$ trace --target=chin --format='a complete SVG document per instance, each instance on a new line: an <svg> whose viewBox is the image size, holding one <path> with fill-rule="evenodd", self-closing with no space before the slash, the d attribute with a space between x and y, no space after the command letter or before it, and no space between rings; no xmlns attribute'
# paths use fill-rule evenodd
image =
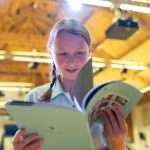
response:
<svg viewBox="0 0 150 150"><path fill-rule="evenodd" d="M64 79L68 80L73 81L78 77L76 76L72 76L70 77L64 77Z"/></svg>
<svg viewBox="0 0 150 150"><path fill-rule="evenodd" d="M65 74L64 73L63 78L67 80L73 81L77 78L78 74L79 73L75 74L71 74L73 75L67 74Z"/></svg>
<svg viewBox="0 0 150 150"><path fill-rule="evenodd" d="M73 81L77 78L64 78L67 80Z"/></svg>

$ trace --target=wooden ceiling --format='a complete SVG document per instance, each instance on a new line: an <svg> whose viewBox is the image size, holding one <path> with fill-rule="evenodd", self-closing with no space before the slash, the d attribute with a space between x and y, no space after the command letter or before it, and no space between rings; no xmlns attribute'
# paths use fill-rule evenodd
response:
<svg viewBox="0 0 150 150"><path fill-rule="evenodd" d="M97 7L86 5L85 4L79 12L73 12L68 6L65 1L57 0L0 0L0 50L5 51L7 56L5 60L0 60L0 82L31 82L35 84L35 86L49 82L49 64L40 63L36 70L30 69L27 62L14 61L10 59L10 55L12 51L31 52L35 49L39 52L46 53L46 45L50 30L57 21L65 17L71 17L76 18L83 22L89 31L91 35L93 44L93 56L96 57L105 59L106 61L117 60L135 62L141 63L145 65L150 65L150 14L139 13L133 12L125 12L125 16L131 16L139 21L140 25L140 29L134 34L126 40L121 40L107 39L105 35L105 31L111 24L115 16L114 11L108 8ZM107 67L97 74L95 76L93 81L97 84L112 80L122 80L135 86L140 89L150 86L150 69L144 71L134 70L129 70L125 73L120 73L120 69L116 69L109 67Z"/></svg>

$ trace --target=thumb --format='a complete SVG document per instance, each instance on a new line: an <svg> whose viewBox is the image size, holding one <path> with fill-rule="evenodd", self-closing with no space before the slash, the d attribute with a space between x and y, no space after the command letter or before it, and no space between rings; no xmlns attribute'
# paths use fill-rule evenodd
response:
<svg viewBox="0 0 150 150"><path fill-rule="evenodd" d="M25 132L25 130L23 129L19 129L15 134L12 140L12 143L15 144L21 141L22 140L22 136L24 136Z"/></svg>

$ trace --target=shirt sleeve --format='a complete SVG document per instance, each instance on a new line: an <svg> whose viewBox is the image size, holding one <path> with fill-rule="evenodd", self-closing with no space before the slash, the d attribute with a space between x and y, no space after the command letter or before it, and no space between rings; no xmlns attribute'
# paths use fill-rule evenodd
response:
<svg viewBox="0 0 150 150"><path fill-rule="evenodd" d="M25 95L25 97L24 101L27 102L33 102L33 93L30 93L29 91L29 93Z"/></svg>
<svg viewBox="0 0 150 150"><path fill-rule="evenodd" d="M31 90L30 92L26 94L24 101L27 102L37 102L38 94L38 92L34 90Z"/></svg>
<svg viewBox="0 0 150 150"><path fill-rule="evenodd" d="M24 101L27 102L36 102L39 100L37 100L40 95L44 93L42 92L45 92L49 87L49 83L47 84L45 84L41 86L33 88L33 89L26 94Z"/></svg>
<svg viewBox="0 0 150 150"><path fill-rule="evenodd" d="M96 150L102 150L106 149L107 150L108 149L107 144L107 142L105 138L103 133L103 129L102 125L101 125L97 123L93 124L91 128L91 132L93 140Z"/></svg>

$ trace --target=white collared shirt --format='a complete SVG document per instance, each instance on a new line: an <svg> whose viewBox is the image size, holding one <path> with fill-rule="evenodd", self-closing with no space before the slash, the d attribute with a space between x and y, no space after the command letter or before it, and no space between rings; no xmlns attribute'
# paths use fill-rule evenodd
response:
<svg viewBox="0 0 150 150"><path fill-rule="evenodd" d="M51 91L51 99L50 103L57 104L70 107L70 106L74 107L74 105L75 105L73 100L71 98L70 94L68 92L64 92L60 83L59 80L56 80L56 81ZM48 84L45 84L41 86L35 88L30 91L25 97L25 101L36 102L38 102L38 97L40 97L43 93L49 89L50 85L50 83L46 83Z"/></svg>
<svg viewBox="0 0 150 150"><path fill-rule="evenodd" d="M68 92L64 92L60 83L57 79L51 91L51 98L50 102L51 104L55 104L68 107L73 107L79 109L77 102L75 98L73 100ZM91 129L91 131L93 139L96 149L97 150L99 150L106 147L106 141L104 137L103 136L103 127L98 124L95 124ZM25 101L32 102L38 102L38 97L40 97L43 93L49 89L50 85L50 83L48 83L41 86L35 88L30 91L25 97Z"/></svg>

